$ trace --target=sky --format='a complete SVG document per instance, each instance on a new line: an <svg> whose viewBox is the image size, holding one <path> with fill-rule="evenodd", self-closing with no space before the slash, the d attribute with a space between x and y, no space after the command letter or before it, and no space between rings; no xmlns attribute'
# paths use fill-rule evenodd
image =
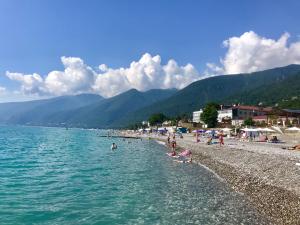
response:
<svg viewBox="0 0 300 225"><path fill-rule="evenodd" d="M27 100L85 93L96 93L108 98L133 88L143 91L155 88L176 88L180 89L197 80L216 75L246 73L292 64L300 64L300 16L299 11L300 1L289 1L253 0L249 1L193 0L154 0L150 1L142 0L89 0L85 1L57 0L0 0L0 102Z"/></svg>

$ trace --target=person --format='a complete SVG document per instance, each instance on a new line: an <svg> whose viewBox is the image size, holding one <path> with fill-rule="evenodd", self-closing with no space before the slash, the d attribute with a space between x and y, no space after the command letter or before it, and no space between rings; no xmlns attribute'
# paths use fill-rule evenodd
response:
<svg viewBox="0 0 300 225"><path fill-rule="evenodd" d="M220 147L225 144L224 143L223 133L222 131L219 135L219 139Z"/></svg>
<svg viewBox="0 0 300 225"><path fill-rule="evenodd" d="M206 143L207 145L211 145L212 143L212 137L209 137Z"/></svg>
<svg viewBox="0 0 300 225"><path fill-rule="evenodd" d="M300 144L298 144L294 146L288 148L288 150L300 150Z"/></svg>
<svg viewBox="0 0 300 225"><path fill-rule="evenodd" d="M170 135L168 135L167 140L168 146L170 143Z"/></svg>
<svg viewBox="0 0 300 225"><path fill-rule="evenodd" d="M175 153L176 145L176 141L177 140L173 139L172 144L172 149Z"/></svg>
<svg viewBox="0 0 300 225"><path fill-rule="evenodd" d="M199 135L197 131L196 133L196 141L197 143L200 142Z"/></svg>
<svg viewBox="0 0 300 225"><path fill-rule="evenodd" d="M117 149L117 146L114 142L111 147L111 150L113 150Z"/></svg>
<svg viewBox="0 0 300 225"><path fill-rule="evenodd" d="M277 137L278 136L273 136L270 140L270 142L274 143L278 143L279 141Z"/></svg>
<svg viewBox="0 0 300 225"><path fill-rule="evenodd" d="M176 162L185 163L192 163L192 152L189 150L185 150L179 154L177 158Z"/></svg>

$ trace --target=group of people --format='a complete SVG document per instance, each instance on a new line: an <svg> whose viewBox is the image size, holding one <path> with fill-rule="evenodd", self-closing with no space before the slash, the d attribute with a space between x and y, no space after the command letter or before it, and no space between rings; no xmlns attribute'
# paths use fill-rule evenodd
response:
<svg viewBox="0 0 300 225"><path fill-rule="evenodd" d="M217 136L216 136L215 132L211 132L211 133L208 137L207 141L206 142L207 145L209 145L213 144L213 140L214 138L218 138L220 147L224 145L224 135L222 131L220 132L219 132ZM196 136L196 141L197 143L200 142L199 134L197 131Z"/></svg>
<svg viewBox="0 0 300 225"><path fill-rule="evenodd" d="M166 153L170 156L176 158L175 162L186 163L191 163L192 161L192 152L189 150L185 150L180 153L177 156L176 149L176 138L175 133L173 133L172 140L171 142L171 136L169 132L167 139L167 143L170 148L171 146L172 151L170 153ZM182 139L182 136L181 137Z"/></svg>

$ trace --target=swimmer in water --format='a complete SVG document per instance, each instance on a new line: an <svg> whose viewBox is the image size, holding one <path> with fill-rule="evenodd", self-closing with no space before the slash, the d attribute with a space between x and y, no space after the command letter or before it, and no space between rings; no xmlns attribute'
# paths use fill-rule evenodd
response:
<svg viewBox="0 0 300 225"><path fill-rule="evenodd" d="M117 149L117 146L114 142L111 147L111 150L113 150Z"/></svg>

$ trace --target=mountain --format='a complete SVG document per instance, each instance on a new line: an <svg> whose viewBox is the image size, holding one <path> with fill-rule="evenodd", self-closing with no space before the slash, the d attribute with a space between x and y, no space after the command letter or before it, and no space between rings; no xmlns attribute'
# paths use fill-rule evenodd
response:
<svg viewBox="0 0 300 225"><path fill-rule="evenodd" d="M267 105L273 105L277 104L283 107L300 107L300 65L291 65L284 67L246 74L226 75L212 77L194 82L182 90L171 89L163 90L156 89L144 92L133 89L111 98L105 99L98 95L93 95L89 94L73 96L65 96L44 100L16 103L4 103L0 104L0 123L23 124L49 126L64 126L98 128L115 128L124 127L137 122L148 119L151 114L160 112L170 116L174 116L185 113L190 114L194 111L203 107L207 102L232 103L257 104L261 102Z"/></svg>
<svg viewBox="0 0 300 225"><path fill-rule="evenodd" d="M47 121L47 118L54 113L59 113L64 111L86 106L91 104L100 102L104 99L101 96L92 94L80 94L82 95L70 96L65 96L48 99L23 102L1 103L0 106L0 123L25 124L42 124Z"/></svg>
<svg viewBox="0 0 300 225"><path fill-rule="evenodd" d="M144 120L154 113L161 112L169 116L173 116L185 113L192 114L190 113L201 108L208 102L215 101L223 104L223 100L232 103L239 98L229 98L233 101L228 101L229 96L243 96L242 99L248 94L244 93L256 93L256 89L261 90L260 94L266 92L266 87L270 87L270 85L274 85L274 93L279 88L281 83L286 80L286 82L292 82L296 79L299 84L299 76L293 76L300 72L300 65L290 65L285 67L271 69L263 71L246 74L227 75L217 76L197 81L193 83L166 99L140 109L127 115L120 125L125 126L129 124ZM261 98L256 97L257 101ZM286 79L290 78L290 80Z"/></svg>
<svg viewBox="0 0 300 225"><path fill-rule="evenodd" d="M256 105L261 104L269 106L273 106L277 105L282 108L300 108L300 72L296 74L288 77L284 80L276 80L268 85L263 85L253 90L246 91L229 97L223 100L226 103L230 103L235 102L243 104L247 104Z"/></svg>
<svg viewBox="0 0 300 225"><path fill-rule="evenodd" d="M150 90L146 92L140 92L135 89L131 89L131 90L111 98L102 101L98 103L83 107L73 110L66 111L62 113L57 113L53 115L49 120L49 122L58 124L64 122L70 126L83 127L87 127L110 128L119 127L119 122L125 120L127 114L134 111L158 101L167 98L176 93L177 89L172 89L162 90L156 89Z"/></svg>
<svg viewBox="0 0 300 225"><path fill-rule="evenodd" d="M91 94L72 96L66 96L44 100L15 103L4 103L0 104L0 122L4 123L49 126L61 126L84 127L95 127L99 128L118 127L118 121L123 120L127 113L137 110L142 107L152 104L157 101L167 98L174 94L178 90L174 89L161 90L157 89L150 90L146 92L140 92L134 89L133 89L114 97L106 99L104 99L98 95L91 95Z"/></svg>

